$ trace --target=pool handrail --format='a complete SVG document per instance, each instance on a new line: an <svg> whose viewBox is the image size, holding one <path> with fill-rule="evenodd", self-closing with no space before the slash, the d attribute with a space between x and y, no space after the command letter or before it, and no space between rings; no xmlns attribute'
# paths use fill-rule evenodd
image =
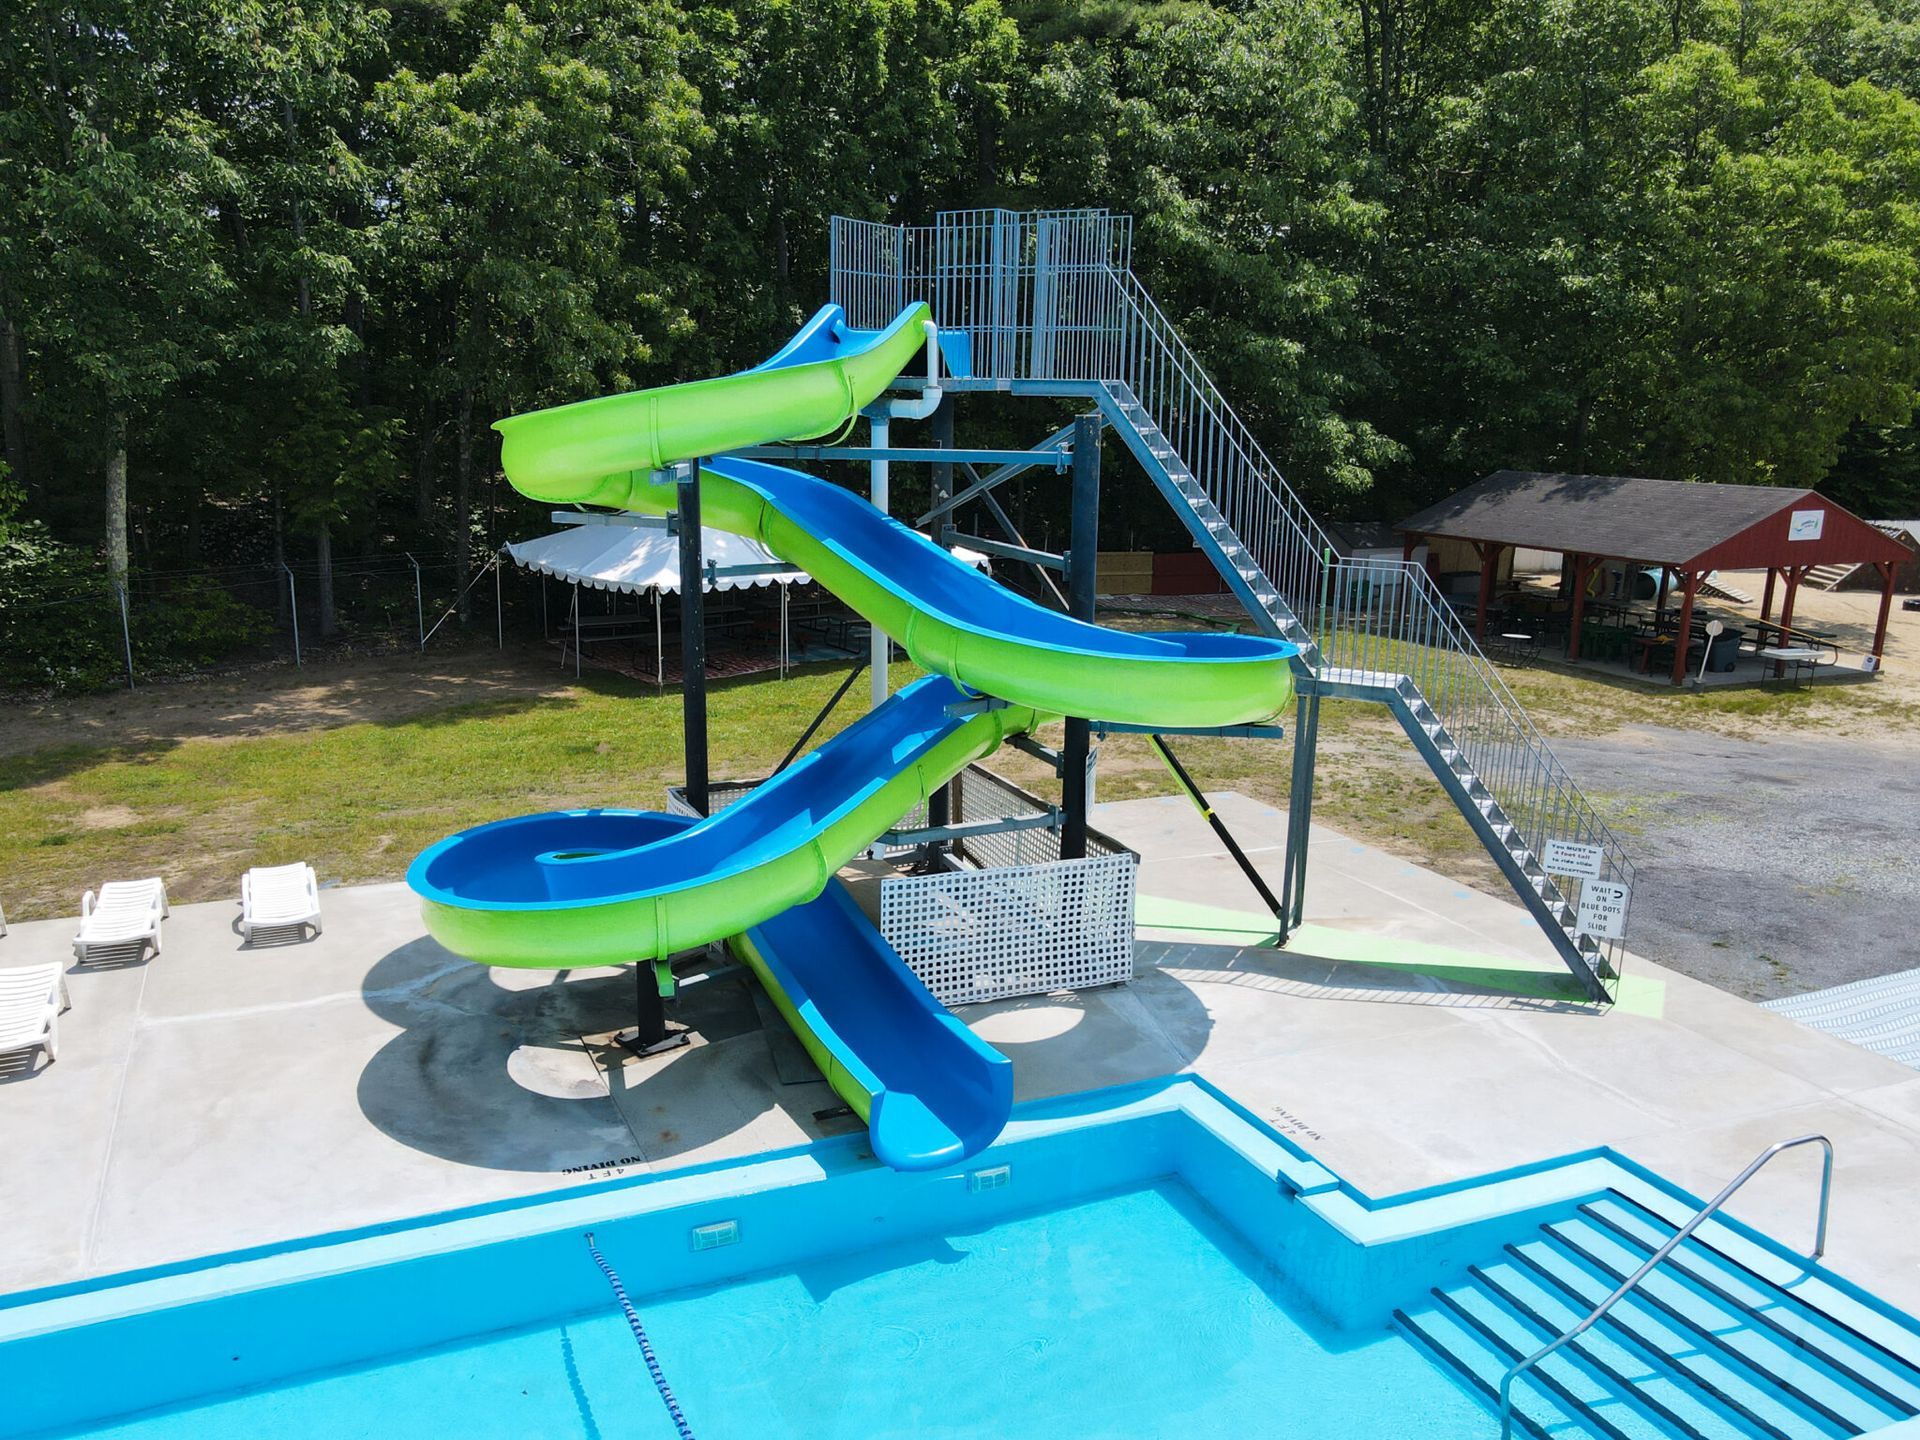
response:
<svg viewBox="0 0 1920 1440"><path fill-rule="evenodd" d="M1512 1428L1512 1387L1518 1377L1592 1327L1713 1215L1723 1207L1731 1196L1779 1153L1815 1142L1823 1147L1824 1157L1815 1242L1810 1260L1820 1260L1826 1245L1834 1155L1832 1141L1823 1134L1809 1134L1772 1144L1744 1168L1732 1181L1697 1211L1643 1263L1579 1321L1528 1356L1515 1362L1504 1374L1499 1387L1501 1440L1510 1440Z"/></svg>

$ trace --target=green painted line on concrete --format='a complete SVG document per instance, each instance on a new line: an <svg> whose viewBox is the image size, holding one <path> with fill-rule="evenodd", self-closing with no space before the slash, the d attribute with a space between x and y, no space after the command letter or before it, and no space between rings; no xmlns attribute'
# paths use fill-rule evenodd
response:
<svg viewBox="0 0 1920 1440"><path fill-rule="evenodd" d="M1285 947L1288 953L1339 962L1359 963L1412 971L1440 980L1531 997L1582 1001L1586 996L1575 978L1560 967L1536 961L1309 923L1294 928ZM1213 906L1202 903L1142 894L1136 898L1136 928L1203 936L1218 943L1251 946L1271 945L1277 936L1271 918L1261 913ZM1656 1018L1664 1012L1665 984L1659 979L1629 974L1623 978L1614 1009Z"/></svg>
<svg viewBox="0 0 1920 1440"><path fill-rule="evenodd" d="M1136 897L1136 929L1170 930L1206 935L1223 943L1247 946L1271 945L1277 937L1273 916L1260 912L1240 911L1199 903L1143 894Z"/></svg>

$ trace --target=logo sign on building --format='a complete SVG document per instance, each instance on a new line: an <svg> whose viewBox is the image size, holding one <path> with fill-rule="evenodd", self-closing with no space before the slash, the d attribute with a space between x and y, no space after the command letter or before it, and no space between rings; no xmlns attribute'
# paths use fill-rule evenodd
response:
<svg viewBox="0 0 1920 1440"><path fill-rule="evenodd" d="M1825 511L1817 510L1796 510L1791 513L1788 537L1789 541L1816 541L1822 537Z"/></svg>
<svg viewBox="0 0 1920 1440"><path fill-rule="evenodd" d="M1544 868L1551 873L1567 876L1596 879L1601 875L1605 852L1600 845L1560 840L1549 840L1545 847Z"/></svg>
<svg viewBox="0 0 1920 1440"><path fill-rule="evenodd" d="M1630 887L1613 882L1589 880L1582 885L1577 912L1576 929L1581 933L1603 939L1623 939L1625 921L1630 899Z"/></svg>

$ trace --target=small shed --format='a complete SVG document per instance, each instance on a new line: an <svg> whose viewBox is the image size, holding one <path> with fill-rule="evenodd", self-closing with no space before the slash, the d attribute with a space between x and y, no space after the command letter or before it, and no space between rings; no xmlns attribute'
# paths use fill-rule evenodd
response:
<svg viewBox="0 0 1920 1440"><path fill-rule="evenodd" d="M1761 616L1770 618L1777 580L1785 582L1779 626L1790 629L1796 592L1810 571L1824 565L1873 565L1881 578L1882 599L1872 652L1876 666L1882 654L1898 567L1911 556L1904 545L1825 497L1806 489L1680 482L1643 478L1502 470L1399 522L1404 556L1410 559L1421 541L1467 542L1480 560L1480 601L1475 627L1483 638L1491 590L1505 553L1519 546L1554 551L1565 555L1572 572L1573 615L1569 659L1579 655L1581 609L1594 568L1609 560L1653 567L1680 581L1680 633L1686 635L1702 578L1717 569L1763 569L1768 572ZM1676 646L1671 679L1679 684L1686 676L1686 645Z"/></svg>

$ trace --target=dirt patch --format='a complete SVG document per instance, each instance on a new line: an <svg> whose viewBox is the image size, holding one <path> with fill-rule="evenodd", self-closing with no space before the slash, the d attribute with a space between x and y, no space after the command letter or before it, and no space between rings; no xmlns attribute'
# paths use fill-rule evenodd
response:
<svg viewBox="0 0 1920 1440"><path fill-rule="evenodd" d="M369 722L385 723L461 703L491 699L548 697L564 693L572 682L543 651L530 647L475 649L421 657L343 660L297 669L290 665L110 694L0 703L0 756L70 745L140 748L192 739L228 739Z"/></svg>
<svg viewBox="0 0 1920 1440"><path fill-rule="evenodd" d="M120 805L111 805L86 809L78 818L78 822L83 828L95 830L118 829L138 823L139 817L131 807Z"/></svg>

